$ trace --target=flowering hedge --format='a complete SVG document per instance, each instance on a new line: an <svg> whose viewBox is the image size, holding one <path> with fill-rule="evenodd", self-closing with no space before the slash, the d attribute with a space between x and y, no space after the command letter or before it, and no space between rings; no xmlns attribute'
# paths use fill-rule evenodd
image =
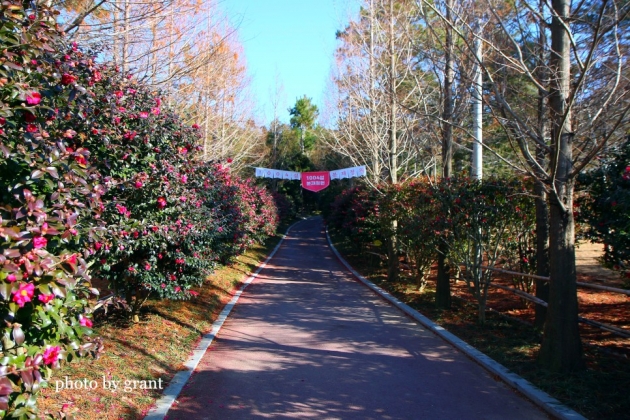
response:
<svg viewBox="0 0 630 420"><path fill-rule="evenodd" d="M62 360L102 351L100 339L92 336L90 296L98 292L90 286L90 275L104 278L137 309L147 297L186 299L196 294L190 288L200 284L216 264L227 261L275 230L278 221L271 194L231 175L225 165L197 160L198 126L186 126L176 115L163 109L160 95L108 64L98 64L75 45L66 47L55 23L56 12L42 4L27 2L6 2L1 5L0 36L4 44L0 56L0 297L0 314L3 319L0 358L0 417L32 418L37 415L36 394Z"/></svg>

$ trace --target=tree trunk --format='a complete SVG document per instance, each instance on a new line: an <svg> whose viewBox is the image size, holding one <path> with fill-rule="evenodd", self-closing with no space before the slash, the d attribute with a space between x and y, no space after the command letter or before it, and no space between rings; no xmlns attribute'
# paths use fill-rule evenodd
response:
<svg viewBox="0 0 630 420"><path fill-rule="evenodd" d="M565 26L570 14L570 0L553 0L552 5L555 12L551 25L550 88L550 105L552 128L552 141L550 165L554 192L550 194L549 202L550 214L550 279L547 315L538 361L544 368L558 372L569 372L584 369L578 324L577 281L575 263L575 248L573 206L574 179L569 178L572 168L572 138L571 113L567 106L570 90L570 38Z"/></svg>
<svg viewBox="0 0 630 420"><path fill-rule="evenodd" d="M453 108L452 88L454 77L453 43L451 10L453 4L453 0L446 0L446 18L447 22L446 29L445 60L445 70L443 92L443 105L442 154L443 178L450 178L452 175L452 168L453 144L452 138L453 134L451 122L452 118ZM438 253L438 259L436 289L436 306L443 309L450 308L451 300L449 268L446 263L446 257L448 253L448 247L446 243L442 243L439 248Z"/></svg>
<svg viewBox="0 0 630 420"><path fill-rule="evenodd" d="M543 185L538 181L535 186L536 228L536 274L540 276L549 276L549 209L546 200L547 196ZM536 280L535 287L536 285L535 296L543 301L548 302L549 296L549 282L540 280ZM536 328L542 329L545 323L547 308L541 305L535 305L535 317L534 324Z"/></svg>

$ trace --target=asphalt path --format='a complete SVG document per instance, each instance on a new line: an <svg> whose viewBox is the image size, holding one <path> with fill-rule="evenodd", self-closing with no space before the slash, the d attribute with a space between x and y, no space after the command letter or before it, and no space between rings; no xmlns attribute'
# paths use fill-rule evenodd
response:
<svg viewBox="0 0 630 420"><path fill-rule="evenodd" d="M494 379L482 368L356 281L338 261L328 246L320 218L310 218L294 226L274 257L245 291L168 414L169 419L340 419L548 419L541 410L502 383Z"/></svg>

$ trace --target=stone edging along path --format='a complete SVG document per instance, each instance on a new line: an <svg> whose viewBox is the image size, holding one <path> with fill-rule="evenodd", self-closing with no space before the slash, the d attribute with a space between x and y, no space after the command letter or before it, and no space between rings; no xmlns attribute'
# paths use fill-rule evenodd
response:
<svg viewBox="0 0 630 420"><path fill-rule="evenodd" d="M458 338L443 328L435 324L424 316L363 277L350 266L335 248L326 229L326 234L329 246L341 263L362 283L378 295L462 352L471 359L490 372L498 376L507 384L520 392L555 418L571 420L581 420L585 418L578 413L563 405L558 401L535 387L530 383ZM199 363L202 357L212 342L243 292L255 279L277 252L291 229L298 221L289 227L279 242L270 254L246 280L242 286L225 306L212 326L211 331L203 336L189 359L184 365L186 369L177 373L164 391L162 396L156 403L155 407L150 410L144 420L160 420L164 419Z"/></svg>
<svg viewBox="0 0 630 420"><path fill-rule="evenodd" d="M570 420L587 420L584 417L533 385L528 381L516 374L486 355L449 332L412 308L365 278L354 269L341 255L334 246L326 228L326 235L330 248L342 264L362 283L378 295L392 304L404 313L409 316L456 348L478 364L524 395L555 418Z"/></svg>

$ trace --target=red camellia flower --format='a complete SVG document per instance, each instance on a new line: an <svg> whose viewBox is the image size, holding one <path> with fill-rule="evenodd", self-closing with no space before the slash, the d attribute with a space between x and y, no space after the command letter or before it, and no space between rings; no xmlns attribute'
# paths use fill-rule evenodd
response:
<svg viewBox="0 0 630 420"><path fill-rule="evenodd" d="M0 117L0 126L4 126L6 123L6 119L4 117Z"/></svg>
<svg viewBox="0 0 630 420"><path fill-rule="evenodd" d="M192 127L194 129L198 129L201 127L197 124L193 124Z"/></svg>
<svg viewBox="0 0 630 420"><path fill-rule="evenodd" d="M43 360L46 365L52 365L58 360L60 351L61 350L59 346L51 346L46 349L43 355Z"/></svg>
<svg viewBox="0 0 630 420"><path fill-rule="evenodd" d="M157 205L159 209L162 209L166 207L167 203L166 199L163 197L159 197L157 200Z"/></svg>
<svg viewBox="0 0 630 420"><path fill-rule="evenodd" d="M227 161L228 164L233 162L233 159L232 158L228 158Z"/></svg>
<svg viewBox="0 0 630 420"><path fill-rule="evenodd" d="M26 101L28 105L38 105L41 101L41 94L38 92L33 91L35 92L30 92L26 94Z"/></svg>
<svg viewBox="0 0 630 420"><path fill-rule="evenodd" d="M20 284L19 289L13 292L13 301L19 305L19 307L23 307L26 303L31 301L33 297L34 293L34 283L29 283L27 284Z"/></svg>
<svg viewBox="0 0 630 420"><path fill-rule="evenodd" d="M69 85L75 82L77 78L76 77L76 76L68 74L69 73L65 73L62 75L61 82L64 85Z"/></svg>
<svg viewBox="0 0 630 420"><path fill-rule="evenodd" d="M75 161L81 165L87 165L87 161L83 155L78 155L76 156L75 157Z"/></svg>
<svg viewBox="0 0 630 420"><path fill-rule="evenodd" d="M41 294L39 295L38 296L38 300L44 304L46 304L53 300L55 297L55 295L53 294Z"/></svg>
<svg viewBox="0 0 630 420"><path fill-rule="evenodd" d="M26 127L26 131L30 133L33 133L38 131L37 126L33 124L28 124Z"/></svg>
<svg viewBox="0 0 630 420"><path fill-rule="evenodd" d="M44 237L40 237L42 236L33 238L33 244L35 249L44 248L47 244L47 239Z"/></svg>

